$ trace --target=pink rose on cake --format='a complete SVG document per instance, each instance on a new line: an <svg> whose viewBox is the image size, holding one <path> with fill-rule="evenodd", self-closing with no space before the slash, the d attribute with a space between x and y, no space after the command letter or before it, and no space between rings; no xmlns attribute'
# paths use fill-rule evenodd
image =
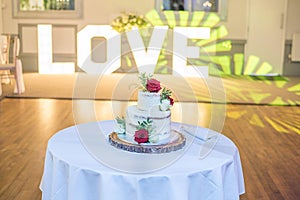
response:
<svg viewBox="0 0 300 200"><path fill-rule="evenodd" d="M161 90L160 82L158 80L154 79L151 79L147 80L147 82L146 87L147 91L152 92L159 92L159 90Z"/></svg>

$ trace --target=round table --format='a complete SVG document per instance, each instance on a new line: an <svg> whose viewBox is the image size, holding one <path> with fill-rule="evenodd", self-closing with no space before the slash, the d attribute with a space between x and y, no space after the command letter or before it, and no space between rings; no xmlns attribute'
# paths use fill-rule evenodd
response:
<svg viewBox="0 0 300 200"><path fill-rule="evenodd" d="M239 199L239 195L245 192L243 175L240 158L238 150L232 141L223 135L219 134L210 140L204 141L200 138L189 135L187 131L184 133L188 141L185 148L174 152L174 155L180 155L167 164L160 167L140 169L143 162L145 166L151 165L151 156L161 156L162 160L173 154L168 152L164 155L148 155L123 151L110 145L106 139L109 134L114 131L114 120L95 122L73 126L60 131L53 136L48 142L44 167L44 171L40 186L44 200L138 200L202 200L222 200L232 200ZM94 127L98 127L105 136L105 140L100 140L93 138L92 134L99 131ZM201 157L202 148L208 143L213 144L211 149L206 155ZM197 132L201 132L214 131L202 127L197 127ZM173 122L171 126L176 127L181 124ZM112 162L107 164L105 159L111 158ZM119 160L121 161L114 165L114 160ZM184 124L186 128L188 126L195 128L194 126ZM122 163L124 162L124 170L122 170ZM133 159L141 161L135 163ZM116 152L121 154L112 154L112 152ZM116 155L121 157L115 159ZM131 162L133 166L129 166Z"/></svg>

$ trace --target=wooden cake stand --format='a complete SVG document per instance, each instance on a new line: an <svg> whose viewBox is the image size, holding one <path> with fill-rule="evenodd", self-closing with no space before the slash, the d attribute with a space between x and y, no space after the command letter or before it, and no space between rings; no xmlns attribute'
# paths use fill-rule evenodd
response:
<svg viewBox="0 0 300 200"><path fill-rule="evenodd" d="M125 150L130 152L143 153L150 153L155 154L166 153L174 151L181 149L185 146L186 142L186 140L185 136L181 133L174 130L172 130L171 133L170 141L165 143L159 144L155 144L147 143L139 144L135 142L132 142L126 139L123 134L118 134L114 132L109 135L109 143L113 146L119 149Z"/></svg>

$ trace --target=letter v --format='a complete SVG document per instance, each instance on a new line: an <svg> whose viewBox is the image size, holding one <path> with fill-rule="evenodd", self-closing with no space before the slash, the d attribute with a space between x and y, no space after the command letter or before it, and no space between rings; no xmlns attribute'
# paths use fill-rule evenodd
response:
<svg viewBox="0 0 300 200"><path fill-rule="evenodd" d="M134 29L126 33L128 40L130 46L136 63L138 68L139 73L155 74L154 73L154 71L162 48L163 42L166 36L166 34L168 30L168 26L155 26L153 30L149 44L146 50L143 40L139 31L139 29Z"/></svg>

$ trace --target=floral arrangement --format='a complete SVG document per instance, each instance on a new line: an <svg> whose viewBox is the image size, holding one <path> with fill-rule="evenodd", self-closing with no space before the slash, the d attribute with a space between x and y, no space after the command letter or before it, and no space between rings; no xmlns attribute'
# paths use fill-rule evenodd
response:
<svg viewBox="0 0 300 200"><path fill-rule="evenodd" d="M153 75L149 74L150 75L146 75L146 73L141 73L139 76L139 80L141 81L142 89L145 92L158 92L161 91L161 100L160 110L164 111L168 110L173 106L174 102L173 98L171 98L172 93L170 89L165 88L162 89L161 86L159 81L153 78Z"/></svg>
<svg viewBox="0 0 300 200"><path fill-rule="evenodd" d="M117 31L121 33L124 32L129 31L134 27L141 28L145 28L150 26L151 24L141 15L139 16L133 13L123 13L122 15L114 19L111 26Z"/></svg>
<svg viewBox="0 0 300 200"><path fill-rule="evenodd" d="M148 118L147 120L140 122L139 120L138 123L137 129L135 132L134 136L134 140L140 144L141 143L145 143L150 142L154 143L158 141L158 137L156 135L152 134L154 131L154 127L151 120ZM117 117L116 120L117 123L116 124L115 131L119 134L126 134L126 125L125 118L123 117Z"/></svg>
<svg viewBox="0 0 300 200"><path fill-rule="evenodd" d="M141 121L143 122L138 121L138 126L136 132L135 130L134 140L139 143L146 143L150 141L151 141L151 132L153 131L152 120L150 120L149 118L145 121Z"/></svg>

